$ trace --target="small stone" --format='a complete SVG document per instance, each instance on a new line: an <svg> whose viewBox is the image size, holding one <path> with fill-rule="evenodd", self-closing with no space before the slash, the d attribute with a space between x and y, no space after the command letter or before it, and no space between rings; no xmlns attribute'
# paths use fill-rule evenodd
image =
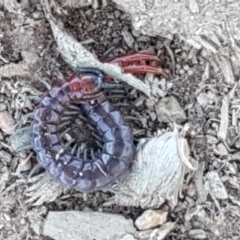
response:
<svg viewBox="0 0 240 240"><path fill-rule="evenodd" d="M13 133L14 129L15 121L9 112L5 111L1 111L3 112L0 112L0 127L3 132L10 135Z"/></svg>
<svg viewBox="0 0 240 240"><path fill-rule="evenodd" d="M145 103L146 107L151 111L154 111L154 107L156 104L156 102L152 99L148 98Z"/></svg>
<svg viewBox="0 0 240 240"><path fill-rule="evenodd" d="M94 9L98 9L99 8L99 4L98 0L93 0L92 3L92 8Z"/></svg>
<svg viewBox="0 0 240 240"><path fill-rule="evenodd" d="M155 121L157 117L155 113L153 112L149 112L149 115L152 121Z"/></svg>
<svg viewBox="0 0 240 240"><path fill-rule="evenodd" d="M122 36L124 40L124 41L127 45L129 48L133 48L134 40L134 39L130 32L125 30L122 30Z"/></svg>
<svg viewBox="0 0 240 240"><path fill-rule="evenodd" d="M140 96L142 97L137 98L134 102L133 104L137 107L138 107L142 106L144 102L146 99L146 97L144 96Z"/></svg>
<svg viewBox="0 0 240 240"><path fill-rule="evenodd" d="M6 105L4 103L0 103L0 111L2 111L6 110Z"/></svg>
<svg viewBox="0 0 240 240"><path fill-rule="evenodd" d="M147 240L145 239L152 240L164 240L166 237L171 231L174 228L175 224L174 222L168 222L164 224L159 228L155 228L157 229L151 230L139 231L138 234L138 239L141 240Z"/></svg>
<svg viewBox="0 0 240 240"><path fill-rule="evenodd" d="M176 49L174 50L175 54L176 54L180 53L182 50L183 49Z"/></svg>
<svg viewBox="0 0 240 240"><path fill-rule="evenodd" d="M168 212L159 210L158 211L152 210L146 210L140 217L139 216L135 222L136 227L140 230L146 230L154 228L159 226L166 222L167 218Z"/></svg>
<svg viewBox="0 0 240 240"><path fill-rule="evenodd" d="M114 15L116 19L120 17L121 13L120 11L116 10L114 13Z"/></svg>
<svg viewBox="0 0 240 240"><path fill-rule="evenodd" d="M193 197L195 194L196 196L196 188L194 184L190 184L187 188L187 194L188 196Z"/></svg>
<svg viewBox="0 0 240 240"><path fill-rule="evenodd" d="M90 32L96 29L96 25L94 23L90 23L87 28L86 31L89 32Z"/></svg>
<svg viewBox="0 0 240 240"><path fill-rule="evenodd" d="M213 195L218 199L228 199L228 194L225 187L222 182L219 176L217 171L211 171L207 173L207 178L209 182L210 190L211 190Z"/></svg>
<svg viewBox="0 0 240 240"><path fill-rule="evenodd" d="M208 97L206 93L200 93L197 97L197 101L202 107L206 107L208 104Z"/></svg>
<svg viewBox="0 0 240 240"><path fill-rule="evenodd" d="M27 160L22 160L18 166L16 172L19 173L23 172L28 171L32 168L32 165L30 159L25 159Z"/></svg>
<svg viewBox="0 0 240 240"><path fill-rule="evenodd" d="M183 75L185 73L184 69L180 69L179 72L179 74Z"/></svg>
<svg viewBox="0 0 240 240"><path fill-rule="evenodd" d="M207 237L206 232L204 230L200 229L193 229L189 231L189 236L193 238L194 239L206 239Z"/></svg>
<svg viewBox="0 0 240 240"><path fill-rule="evenodd" d="M139 42L147 42L151 40L150 37L143 35L142 35L136 40Z"/></svg>
<svg viewBox="0 0 240 240"><path fill-rule="evenodd" d="M155 110L159 121L162 122L167 123L171 122L180 123L184 122L186 120L186 116L185 113L176 99L172 96L168 97L166 97L161 99L155 106Z"/></svg>
<svg viewBox="0 0 240 240"><path fill-rule="evenodd" d="M229 154L228 151L223 143L219 143L216 147L216 149L215 153L221 156L225 156Z"/></svg>
<svg viewBox="0 0 240 240"><path fill-rule="evenodd" d="M189 70L189 65L184 65L183 68L186 72L187 71Z"/></svg>
<svg viewBox="0 0 240 240"><path fill-rule="evenodd" d="M133 29L132 32L133 36L137 38L141 35L141 32L138 30Z"/></svg>
<svg viewBox="0 0 240 240"><path fill-rule="evenodd" d="M188 73L189 76L192 76L194 72L193 71L192 69L189 69L187 73Z"/></svg>
<svg viewBox="0 0 240 240"><path fill-rule="evenodd" d="M12 158L11 154L10 154L4 150L1 150L0 153L0 157L1 161L8 163L10 163L12 159Z"/></svg>
<svg viewBox="0 0 240 240"><path fill-rule="evenodd" d="M26 225L26 219L25 218L21 218L20 221L21 226L22 225Z"/></svg>
<svg viewBox="0 0 240 240"><path fill-rule="evenodd" d="M3 216L4 214L4 219L9 222L11 221L11 216L10 218L9 214L4 213Z"/></svg>
<svg viewBox="0 0 240 240"><path fill-rule="evenodd" d="M180 64L176 64L176 70L180 70L181 69L181 65Z"/></svg>
<svg viewBox="0 0 240 240"><path fill-rule="evenodd" d="M128 234L124 236L119 240L137 240L133 235L129 234Z"/></svg>
<svg viewBox="0 0 240 240"><path fill-rule="evenodd" d="M44 13L41 11L34 11L32 17L33 15L33 19L42 19L44 17Z"/></svg>
<svg viewBox="0 0 240 240"><path fill-rule="evenodd" d="M35 64L38 60L39 58L37 54L36 53L25 50L23 50L22 52L21 50L21 55L24 60L27 64L31 65Z"/></svg>
<svg viewBox="0 0 240 240"><path fill-rule="evenodd" d="M112 27L113 23L113 21L111 19L108 23L108 27Z"/></svg>

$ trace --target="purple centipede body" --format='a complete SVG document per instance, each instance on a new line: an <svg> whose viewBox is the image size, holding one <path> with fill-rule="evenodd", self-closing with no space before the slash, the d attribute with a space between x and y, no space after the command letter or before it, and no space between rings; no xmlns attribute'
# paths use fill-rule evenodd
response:
<svg viewBox="0 0 240 240"><path fill-rule="evenodd" d="M114 110L112 106L101 91L95 89L96 84L96 80L101 80L101 76L95 74L97 70L92 71L88 70L88 73L81 76L74 76L67 82L58 87L53 87L46 96L42 98L40 103L35 110L34 117L32 124L32 145L34 150L37 154L37 160L47 171L53 178L57 180L64 186L74 188L83 192L88 192L100 190L108 188L122 177L128 172L134 153L132 130L126 123L119 111ZM104 142L102 153L95 158L85 161L72 155L64 148L58 132L58 127L63 113L71 102L81 102L81 107L91 124L95 126L102 137Z"/></svg>

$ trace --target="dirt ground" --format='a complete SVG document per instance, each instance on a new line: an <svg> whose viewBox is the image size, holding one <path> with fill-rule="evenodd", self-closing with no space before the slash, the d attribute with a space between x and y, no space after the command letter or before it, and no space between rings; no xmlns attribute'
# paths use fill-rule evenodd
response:
<svg viewBox="0 0 240 240"><path fill-rule="evenodd" d="M239 162L239 152L240 147L239 130L239 82L233 85L224 81L223 75L219 68L210 64L208 60L198 51L191 48L176 37L172 42L159 37L150 37L139 34L132 29L129 16L117 9L113 5L109 5L103 9L99 8L95 9L91 6L79 9L75 8L65 7L63 12L56 14L68 32L88 50L100 58L112 47L118 45L115 55L153 48L162 61L162 66L169 78L159 77L159 83L162 87L158 97L174 96L184 111L192 134L187 138L191 151L191 156L200 163L198 171L188 183L184 185L182 198L179 198L178 204L173 210L169 210L168 221L176 222L174 230L170 232L165 239L169 240L186 239L240 239ZM0 239L36 239L43 240L49 239L41 235L42 224L49 211L81 210L88 208L93 210L121 214L134 220L145 210L139 208L114 206L108 207L103 204L113 194L106 192L100 192L89 194L87 202L82 194L74 190L68 191L63 190L52 195L51 191L39 194L38 187L44 173L42 169L37 169L32 173L31 171L37 163L35 154L28 145L25 150L24 138L18 140L13 144L10 139L14 132L13 127L20 119L33 111L38 102L37 96L40 97L47 91L43 81L51 84L58 79L63 79L71 74L72 70L62 58L58 51L49 23L45 17L41 4L35 0L9 1L8 3L0 1L0 139ZM113 93L105 93L116 103L121 103L117 108L121 110L131 125L138 133L135 137L137 142L142 138L151 137L159 129L166 129L169 125L160 121L155 111L144 94L134 89L127 89ZM216 172L220 182L215 190L213 181L208 174L212 172ZM29 126L31 119L28 118L15 129ZM221 133L226 130L226 141L221 141ZM27 129L23 129L24 135L27 139ZM22 151L14 152L19 146ZM226 196L219 196L223 190Z"/></svg>

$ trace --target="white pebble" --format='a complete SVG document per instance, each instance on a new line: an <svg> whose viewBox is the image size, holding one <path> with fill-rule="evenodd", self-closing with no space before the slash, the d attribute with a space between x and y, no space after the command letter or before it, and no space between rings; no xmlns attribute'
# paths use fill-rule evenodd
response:
<svg viewBox="0 0 240 240"><path fill-rule="evenodd" d="M135 222L136 227L140 230L146 230L154 228L159 226L166 222L167 218L168 212L159 210L160 211L150 210L146 210L140 217L139 216Z"/></svg>

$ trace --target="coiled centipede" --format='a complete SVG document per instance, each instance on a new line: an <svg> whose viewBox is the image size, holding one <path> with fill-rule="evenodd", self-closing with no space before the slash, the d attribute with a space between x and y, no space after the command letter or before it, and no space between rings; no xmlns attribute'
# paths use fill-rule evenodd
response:
<svg viewBox="0 0 240 240"><path fill-rule="evenodd" d="M105 97L101 90L102 79L103 77L102 73L96 69L81 69L81 74L74 75L66 82L60 86L54 87L41 99L40 103L35 110L31 128L31 136L33 149L37 154L37 161L44 167L51 177L57 180L64 186L74 188L83 192L89 192L98 190L102 190L111 186L128 172L134 153L132 130L127 124L120 112L113 109L112 105ZM80 103L81 108L86 115L88 119L97 129L103 140L104 144L102 152L92 159L85 161L73 155L64 148L60 137L58 133L58 129L61 118L68 105L73 102Z"/></svg>

